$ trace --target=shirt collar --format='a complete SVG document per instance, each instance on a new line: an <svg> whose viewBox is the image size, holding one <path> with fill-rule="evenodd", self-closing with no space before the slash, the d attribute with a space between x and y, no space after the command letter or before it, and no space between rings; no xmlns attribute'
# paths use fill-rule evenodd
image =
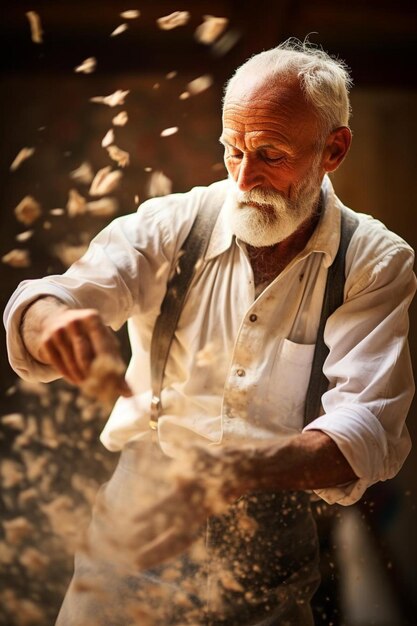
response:
<svg viewBox="0 0 417 626"><path fill-rule="evenodd" d="M329 177L326 174L323 180L321 189L323 196L323 209L318 224L306 246L300 254L300 256L305 257L311 253L316 252L324 254L324 263L325 267L329 267L332 263L336 255L339 246L340 238L341 206L341 202L337 197ZM205 254L205 260L207 261L212 259L229 249L234 239L234 235L232 231L224 209L224 202L214 226L208 247ZM229 182L226 179L225 185Z"/></svg>

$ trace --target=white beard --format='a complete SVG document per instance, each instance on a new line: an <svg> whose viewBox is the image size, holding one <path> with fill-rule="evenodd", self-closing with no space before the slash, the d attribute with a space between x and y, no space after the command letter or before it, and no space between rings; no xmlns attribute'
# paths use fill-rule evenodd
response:
<svg viewBox="0 0 417 626"><path fill-rule="evenodd" d="M317 163L314 163L311 172L302 180L294 191L292 200L287 198L277 191L265 190L256 187L249 192L241 192L232 178L229 176L229 189L225 202L225 211L232 231L240 240L254 247L272 246L286 239L296 231L313 213L316 208L321 184ZM250 204L255 202L257 207Z"/></svg>

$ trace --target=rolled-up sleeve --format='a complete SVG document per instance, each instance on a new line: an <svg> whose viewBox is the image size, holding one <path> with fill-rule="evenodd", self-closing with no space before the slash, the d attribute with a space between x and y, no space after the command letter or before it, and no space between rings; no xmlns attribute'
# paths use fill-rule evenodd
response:
<svg viewBox="0 0 417 626"><path fill-rule="evenodd" d="M321 398L324 414L306 426L304 430L319 429L331 437L354 470L358 480L345 485L316 491L317 495L330 503L348 505L356 502L370 485L393 477L400 469L411 448L410 440L405 421L414 392L412 369L407 340L408 328L408 308L416 289L416 281L413 271L413 251L405 244L396 244L375 258L364 262L367 251L358 254L346 283L346 301L327 321L324 339L330 351L322 369L330 382L329 389Z"/></svg>
<svg viewBox="0 0 417 626"><path fill-rule="evenodd" d="M130 316L139 312L144 315L154 312L156 316L159 309L173 261L178 251L178 246L189 230L193 218L190 201L184 208L181 198L182 194L177 194L167 198L157 198L149 200L140 207L137 213L117 218L94 238L85 254L62 275L53 275L40 279L23 281L18 287L7 304L4 314L4 322L7 333L7 344L10 364L17 374L25 380L47 382L57 378L56 370L34 361L24 347L20 333L22 315L29 304L40 297L54 296L72 308L94 308L99 311L105 324L117 331ZM175 223L172 218L172 210L181 209L176 227L180 238L172 233Z"/></svg>

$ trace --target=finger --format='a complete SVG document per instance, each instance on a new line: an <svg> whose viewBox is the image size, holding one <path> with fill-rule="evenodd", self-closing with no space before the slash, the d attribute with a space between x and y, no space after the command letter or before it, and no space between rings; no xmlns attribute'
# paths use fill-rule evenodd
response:
<svg viewBox="0 0 417 626"><path fill-rule="evenodd" d="M89 336L85 333L82 325L79 320L74 320L68 327L72 349L76 365L84 378L87 376L92 362L95 358L95 354Z"/></svg>
<svg viewBox="0 0 417 626"><path fill-rule="evenodd" d="M196 532L181 532L175 527L171 527L157 537L152 541L148 542L140 548L135 557L135 562L138 567L143 570L149 569L161 563L166 560L179 555L195 541L198 536Z"/></svg>
<svg viewBox="0 0 417 626"><path fill-rule="evenodd" d="M119 345L115 335L111 332L109 328L104 325L97 313L92 313L81 320L89 336L93 350L96 355L107 353L121 358L120 353Z"/></svg>
<svg viewBox="0 0 417 626"><path fill-rule="evenodd" d="M51 365L56 370L66 379L73 384L77 384L77 380L73 377L70 371L67 367L65 360L63 360L61 353L54 344L52 340L47 340L49 341L45 342L39 352L40 358L46 363Z"/></svg>
<svg viewBox="0 0 417 626"><path fill-rule="evenodd" d="M183 493L174 486L166 495L161 498L156 500L155 503L148 506L140 513L133 518L133 522L136 524L141 524L148 523L149 519L153 519L154 526L165 516L168 524L172 513L176 516L180 515L182 510L185 512L189 507L189 500L184 501L185 488Z"/></svg>
<svg viewBox="0 0 417 626"><path fill-rule="evenodd" d="M56 329L51 338L55 347L59 352L64 365L71 377L75 380L77 384L80 384L85 378L78 364L74 351L74 347L72 342L71 333L68 334L68 327Z"/></svg>

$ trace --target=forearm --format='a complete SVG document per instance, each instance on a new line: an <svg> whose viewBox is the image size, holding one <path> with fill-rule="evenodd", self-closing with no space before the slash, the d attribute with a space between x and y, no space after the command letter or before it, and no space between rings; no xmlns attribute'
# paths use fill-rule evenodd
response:
<svg viewBox="0 0 417 626"><path fill-rule="evenodd" d="M357 479L355 474L345 458L331 438L323 432L311 430L287 439L266 444L242 451L226 451L225 457L226 463L231 469L230 475L233 476L228 486L235 495L240 495L252 491L297 490L323 489L347 483Z"/></svg>

